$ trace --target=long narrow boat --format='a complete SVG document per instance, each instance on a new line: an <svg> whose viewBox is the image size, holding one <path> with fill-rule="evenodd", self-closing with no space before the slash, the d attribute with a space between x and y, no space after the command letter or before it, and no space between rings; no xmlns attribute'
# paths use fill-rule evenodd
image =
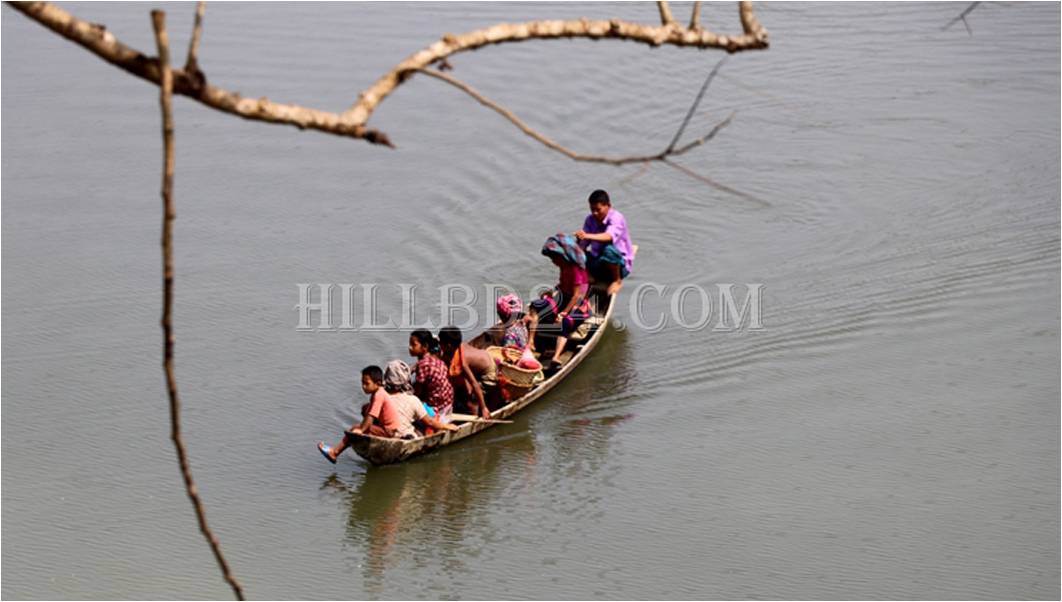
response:
<svg viewBox="0 0 1062 602"><path fill-rule="evenodd" d="M590 353L601 339L608 327L615 305L615 298L593 287L590 292L592 301L596 306L595 315L587 320L589 328L585 338L569 340L566 350L560 357L562 366L551 375L532 388L525 394L491 413L492 420L506 420L543 396L574 370ZM352 449L375 466L400 462L454 443L494 426L496 422L478 421L473 418L466 421L454 420L459 430L442 432L409 440L384 438L361 434L348 434ZM490 335L485 332L469 343L477 346Z"/></svg>

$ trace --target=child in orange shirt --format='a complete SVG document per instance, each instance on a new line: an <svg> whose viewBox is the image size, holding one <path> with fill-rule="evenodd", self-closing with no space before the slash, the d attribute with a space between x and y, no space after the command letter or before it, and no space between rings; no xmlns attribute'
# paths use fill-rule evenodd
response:
<svg viewBox="0 0 1062 602"><path fill-rule="evenodd" d="M357 426L352 428L348 433L357 434L365 434L381 437L394 437L399 429L401 418L397 408L383 387L383 371L379 366L371 365L361 370L361 384L363 392L369 395L369 402L365 411L363 421ZM333 447L327 446L322 442L318 442L318 449L324 457L334 464L339 456L349 445L346 433L342 440Z"/></svg>

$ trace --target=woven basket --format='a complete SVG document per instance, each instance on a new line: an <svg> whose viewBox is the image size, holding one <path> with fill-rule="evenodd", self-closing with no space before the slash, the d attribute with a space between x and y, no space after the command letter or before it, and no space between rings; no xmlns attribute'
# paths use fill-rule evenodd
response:
<svg viewBox="0 0 1062 602"><path fill-rule="evenodd" d="M522 355L521 351L515 349L492 346L486 350L496 361L499 374L506 380L509 387L529 389L543 378L542 370L531 370L520 368L515 365Z"/></svg>
<svg viewBox="0 0 1062 602"><path fill-rule="evenodd" d="M523 386L517 386L507 381L503 380L500 386L501 398L507 403L513 401L522 397L530 391L532 387L531 385Z"/></svg>

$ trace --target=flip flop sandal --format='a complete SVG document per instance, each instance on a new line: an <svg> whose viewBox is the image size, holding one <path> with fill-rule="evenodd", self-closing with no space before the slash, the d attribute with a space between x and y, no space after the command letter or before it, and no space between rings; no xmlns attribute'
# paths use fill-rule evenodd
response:
<svg viewBox="0 0 1062 602"><path fill-rule="evenodd" d="M318 449L323 456L333 464L336 464L337 459L333 457L331 448L323 443L324 442L319 442L317 446Z"/></svg>

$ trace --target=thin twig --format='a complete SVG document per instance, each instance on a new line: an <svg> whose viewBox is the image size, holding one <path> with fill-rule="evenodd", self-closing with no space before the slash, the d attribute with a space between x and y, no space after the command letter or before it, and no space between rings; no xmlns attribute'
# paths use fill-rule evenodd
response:
<svg viewBox="0 0 1062 602"><path fill-rule="evenodd" d="M417 72L439 79L463 91L474 98L481 104L493 110L504 117L526 134L549 148L577 161L619 165L662 160L669 156L680 155L710 139L731 121L733 114L719 124L703 137L678 149L669 149L656 154L624 157L613 157L583 154L572 150L556 142L532 128L510 111L480 93L468 85L445 73L430 69L418 69Z"/></svg>
<svg viewBox="0 0 1062 602"><path fill-rule="evenodd" d="M205 11L205 0L199 0L197 4L192 35L189 45L185 68L186 73L194 73L198 71L197 58L197 52L202 32L202 23Z"/></svg>
<svg viewBox="0 0 1062 602"><path fill-rule="evenodd" d="M661 21L664 26L674 25L676 22L670 10L668 3L664 0L658 0L657 4L659 10Z"/></svg>
<svg viewBox="0 0 1062 602"><path fill-rule="evenodd" d="M164 11L152 10L151 15L159 55L160 83L160 106L162 117L162 132L164 151L163 173L161 193L164 213L162 227L163 283L163 305L161 323L164 341L163 350L163 363L170 409L171 433L187 494L195 511L200 529L210 546L225 579L229 584L238 600L244 600L241 586L233 575L221 550L219 541L209 527L204 508L191 472L180 427L180 400L178 394L173 360L175 339L172 326L172 314L174 278L172 232L175 213L173 194L173 178L175 163L174 123L172 113L173 79L169 64L169 48Z"/></svg>
<svg viewBox="0 0 1062 602"><path fill-rule="evenodd" d="M649 161L643 163L639 169L635 172L621 179L618 184L622 186L636 179L648 171L651 164Z"/></svg>
<svg viewBox="0 0 1062 602"><path fill-rule="evenodd" d="M760 41L764 44L768 44L768 32L760 22L756 16L750 1L746 0L739 1L739 16L745 35L750 36Z"/></svg>
<svg viewBox="0 0 1062 602"><path fill-rule="evenodd" d="M754 196L735 189L695 172L684 166L664 158L662 162L691 177L722 191L760 204L766 207L772 207L771 203Z"/></svg>
<svg viewBox="0 0 1062 602"><path fill-rule="evenodd" d="M980 3L980 1L976 1L968 5L967 8L941 28L941 31L945 31L959 21L963 22L969 35L972 36L972 31L965 17L972 12Z"/></svg>
<svg viewBox="0 0 1062 602"><path fill-rule="evenodd" d="M664 156L675 156L683 154L690 150L711 140L718 132L731 123L737 112L733 110L726 118L717 124L705 135L681 147L672 151L666 152Z"/></svg>
<svg viewBox="0 0 1062 602"><path fill-rule="evenodd" d="M701 4L700 0L697 0L693 5L691 17L689 25L689 29L696 30L701 28L700 21L700 14Z"/></svg>
<svg viewBox="0 0 1062 602"><path fill-rule="evenodd" d="M671 152L674 148L703 98L711 82L725 62L727 57L723 57L715 66L707 76L699 92L687 113L685 118L667 148L665 154Z"/></svg>

